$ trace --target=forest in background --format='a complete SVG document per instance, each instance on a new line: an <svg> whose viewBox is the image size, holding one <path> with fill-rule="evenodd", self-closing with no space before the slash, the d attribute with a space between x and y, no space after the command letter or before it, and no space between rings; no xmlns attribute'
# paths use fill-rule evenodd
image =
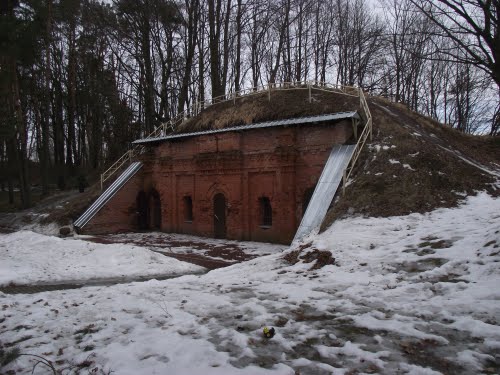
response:
<svg viewBox="0 0 500 375"><path fill-rule="evenodd" d="M242 89L277 82L315 81L362 87L369 94L383 96L466 133L499 134L500 35L498 29L500 13L499 0L329 0L114 0L108 3L92 0L0 0L0 181L2 191L8 190L9 200L14 200L14 191L18 190L22 207L32 205L32 185L36 184L42 196L48 194L51 188L73 187L79 176L92 179L127 150L131 141L141 137L196 102L233 93Z"/></svg>

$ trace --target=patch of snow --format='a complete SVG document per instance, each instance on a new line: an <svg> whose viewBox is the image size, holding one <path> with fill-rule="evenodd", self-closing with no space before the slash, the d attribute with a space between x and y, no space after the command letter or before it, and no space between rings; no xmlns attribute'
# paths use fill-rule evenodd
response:
<svg viewBox="0 0 500 375"><path fill-rule="evenodd" d="M427 367L423 367L411 364L401 363L400 368L408 375L442 375L442 373L437 371L435 371Z"/></svg>
<svg viewBox="0 0 500 375"><path fill-rule="evenodd" d="M390 164L400 164L400 162L394 159L389 159Z"/></svg>
<svg viewBox="0 0 500 375"><path fill-rule="evenodd" d="M465 350L457 353L457 358L458 362L468 365L476 370L480 372L483 368L482 363L488 361L486 360L493 361L496 359L493 356L480 353L470 350Z"/></svg>
<svg viewBox="0 0 500 375"><path fill-rule="evenodd" d="M381 151L382 150L386 151L387 150L392 149L397 147L394 145L386 145L372 144L368 146L370 150L374 149L377 153Z"/></svg>
<svg viewBox="0 0 500 375"><path fill-rule="evenodd" d="M344 346L339 348L335 347L328 347L321 345L316 347L320 355L324 357L328 357L347 356L352 358L356 361L362 362L367 361L379 367L383 368L385 364L383 360L379 359L381 358L390 356L390 352L384 351L374 353L361 349L366 345L360 344L354 344L348 340L344 345Z"/></svg>
<svg viewBox="0 0 500 375"><path fill-rule="evenodd" d="M408 169L412 171L416 171L416 170L412 168L409 164L402 164L403 168Z"/></svg>
<svg viewBox="0 0 500 375"><path fill-rule="evenodd" d="M0 285L15 284L24 284L89 280L94 279L124 277L133 277L151 275L181 275L187 273L203 272L204 268L170 258L143 248L135 246L116 244L107 245L72 239L63 239L27 231L21 231L8 234L0 234Z"/></svg>

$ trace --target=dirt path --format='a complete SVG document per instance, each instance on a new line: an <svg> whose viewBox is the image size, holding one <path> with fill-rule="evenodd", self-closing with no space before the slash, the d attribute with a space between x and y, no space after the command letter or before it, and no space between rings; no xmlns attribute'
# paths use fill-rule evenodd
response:
<svg viewBox="0 0 500 375"><path fill-rule="evenodd" d="M81 238L95 243L112 244L120 243L140 246L173 258L201 266L211 270L250 260L260 256L267 255L278 251L282 251L287 246L260 243L242 242L227 240L219 240L194 236L159 232L143 232L139 233L133 233L110 235L98 235Z"/></svg>

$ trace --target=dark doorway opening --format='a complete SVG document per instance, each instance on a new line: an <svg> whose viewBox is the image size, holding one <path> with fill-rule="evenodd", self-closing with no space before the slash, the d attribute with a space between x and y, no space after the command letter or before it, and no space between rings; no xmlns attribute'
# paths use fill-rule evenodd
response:
<svg viewBox="0 0 500 375"><path fill-rule="evenodd" d="M153 188L150 193L149 205L150 219L150 225L151 229L157 229L157 230L161 229L161 202L159 193Z"/></svg>
<svg viewBox="0 0 500 375"><path fill-rule="evenodd" d="M270 201L271 200L267 197L261 197L259 198L260 220L260 226L263 227L271 227L272 225L272 209Z"/></svg>
<svg viewBox="0 0 500 375"><path fill-rule="evenodd" d="M191 196L186 196L183 198L184 206L184 218L185 222L192 222L193 220L193 205Z"/></svg>
<svg viewBox="0 0 500 375"><path fill-rule="evenodd" d="M302 217L303 217L305 213L313 194L315 189L315 187L311 187L304 192L302 204Z"/></svg>
<svg viewBox="0 0 500 375"><path fill-rule="evenodd" d="M214 197L213 201L214 213L214 238L226 238L226 201L225 196L221 193L217 193Z"/></svg>
<svg viewBox="0 0 500 375"><path fill-rule="evenodd" d="M147 197L145 191L140 191L136 198L137 215L137 219L138 229L143 230L148 229L149 225L149 210Z"/></svg>

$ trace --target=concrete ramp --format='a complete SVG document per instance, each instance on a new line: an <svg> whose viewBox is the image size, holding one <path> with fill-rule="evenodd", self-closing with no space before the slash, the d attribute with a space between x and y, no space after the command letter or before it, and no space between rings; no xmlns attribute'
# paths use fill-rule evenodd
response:
<svg viewBox="0 0 500 375"><path fill-rule="evenodd" d="M99 197L74 223L74 227L79 229L83 228L108 201L124 186L127 181L139 171L142 166L142 162L132 162L129 166Z"/></svg>
<svg viewBox="0 0 500 375"><path fill-rule="evenodd" d="M342 179L344 170L346 169L353 155L356 145L336 145L332 150L326 163L302 220L292 243L300 240L309 234L320 226L325 216Z"/></svg>

